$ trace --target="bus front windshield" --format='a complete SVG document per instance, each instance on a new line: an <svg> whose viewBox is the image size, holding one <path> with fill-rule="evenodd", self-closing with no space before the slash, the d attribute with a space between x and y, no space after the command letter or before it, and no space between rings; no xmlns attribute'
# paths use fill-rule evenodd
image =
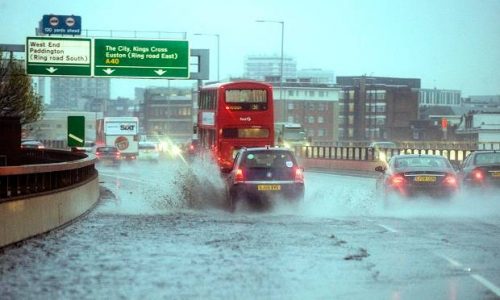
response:
<svg viewBox="0 0 500 300"><path fill-rule="evenodd" d="M254 89L235 89L233 90L226 90L225 95L226 99L226 103L267 103L267 94L266 90Z"/></svg>

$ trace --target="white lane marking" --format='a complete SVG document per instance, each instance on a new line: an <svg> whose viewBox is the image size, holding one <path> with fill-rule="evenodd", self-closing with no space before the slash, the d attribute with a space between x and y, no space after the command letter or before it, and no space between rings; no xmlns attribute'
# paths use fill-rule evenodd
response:
<svg viewBox="0 0 500 300"><path fill-rule="evenodd" d="M398 231L397 230L390 227L386 225L381 224L377 224L377 225L390 232L394 233L398 233Z"/></svg>
<svg viewBox="0 0 500 300"><path fill-rule="evenodd" d="M455 267L459 268L462 267L462 264L459 262L451 258L441 254L435 254L438 256L446 260L452 265Z"/></svg>
<svg viewBox="0 0 500 300"><path fill-rule="evenodd" d="M496 294L496 296L500 297L500 288L496 286L488 280L481 276L477 274L471 274L472 279L473 278L491 291Z"/></svg>
<svg viewBox="0 0 500 300"><path fill-rule="evenodd" d="M157 183L146 181L135 179L127 177L112 175L111 173L107 174L101 172L103 171L99 171L99 175L101 175L105 177L109 177L113 179L121 179L129 181L132 181L144 184L147 184L156 185L160 183Z"/></svg>
<svg viewBox="0 0 500 300"><path fill-rule="evenodd" d="M500 288L485 278L478 274L470 274L470 278L471 277L492 292L497 296L500 297ZM449 262L449 263L455 267L459 268L463 268L463 264L451 258L441 254L435 254L438 256L444 259ZM464 271L469 271L472 269L468 268L465 268Z"/></svg>

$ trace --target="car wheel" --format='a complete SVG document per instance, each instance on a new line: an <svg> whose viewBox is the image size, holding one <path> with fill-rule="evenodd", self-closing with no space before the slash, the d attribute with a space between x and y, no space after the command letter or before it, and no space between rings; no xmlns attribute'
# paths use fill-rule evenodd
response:
<svg viewBox="0 0 500 300"><path fill-rule="evenodd" d="M226 205L228 209L230 212L234 212L236 209L236 204L238 200L237 192L236 191L229 190L226 194Z"/></svg>

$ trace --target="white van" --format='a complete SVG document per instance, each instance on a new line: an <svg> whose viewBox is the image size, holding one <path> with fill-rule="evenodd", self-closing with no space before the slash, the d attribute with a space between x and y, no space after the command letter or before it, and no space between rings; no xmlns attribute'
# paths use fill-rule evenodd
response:
<svg viewBox="0 0 500 300"><path fill-rule="evenodd" d="M158 146L156 143L152 142L139 142L138 146L138 150L139 154L138 156L139 160L143 160L156 161L159 159L160 155L159 151Z"/></svg>

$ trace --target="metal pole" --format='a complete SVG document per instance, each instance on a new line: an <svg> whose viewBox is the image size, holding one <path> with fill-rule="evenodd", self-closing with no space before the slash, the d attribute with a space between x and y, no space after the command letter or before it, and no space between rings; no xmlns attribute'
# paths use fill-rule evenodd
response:
<svg viewBox="0 0 500 300"><path fill-rule="evenodd" d="M218 34L216 34L217 40L217 65L218 63L217 70L217 80L219 83L220 79L220 35Z"/></svg>
<svg viewBox="0 0 500 300"><path fill-rule="evenodd" d="M210 36L215 36L217 39L217 80L219 83L220 79L220 34L212 34L198 33L194 33L194 35L203 36L201 35Z"/></svg>
<svg viewBox="0 0 500 300"><path fill-rule="evenodd" d="M277 23L281 24L281 45L280 72L279 87L280 91L279 93L279 97L282 107L281 117L283 122L286 122L286 106L282 94L283 96L283 78L284 56L284 21L264 20L256 20L256 22L269 23Z"/></svg>
<svg viewBox="0 0 500 300"><path fill-rule="evenodd" d="M280 77L280 100L282 103L282 110L283 108L282 114L283 122L286 122L286 106L282 96L283 90L283 74L284 54L284 21L281 21L282 30L281 47L281 58Z"/></svg>

